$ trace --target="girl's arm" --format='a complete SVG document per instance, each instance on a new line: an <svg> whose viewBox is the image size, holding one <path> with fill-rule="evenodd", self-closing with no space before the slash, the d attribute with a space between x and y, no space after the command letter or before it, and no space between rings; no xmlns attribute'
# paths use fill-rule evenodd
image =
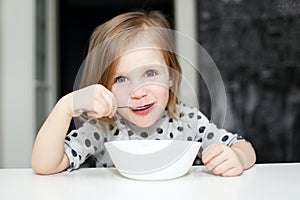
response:
<svg viewBox="0 0 300 200"><path fill-rule="evenodd" d="M67 156L64 152L64 142L72 117L78 116L78 113L74 112L74 111L82 109L88 111L88 115L96 118L100 118L104 116L113 116L117 109L116 103L113 94L102 85L96 84L97 85L92 85L66 95L59 100L51 112L39 131L32 152L31 164L34 171L39 174L51 174L61 172L69 166L69 160Z"/></svg>
<svg viewBox="0 0 300 200"><path fill-rule="evenodd" d="M61 172L69 166L69 161L67 157L64 152L64 143L65 137L69 127L72 116L70 112L72 105L72 94L68 94L59 100L44 123L40 129L36 138L32 153L31 162L32 168L36 173L41 174L51 174Z"/></svg>
<svg viewBox="0 0 300 200"><path fill-rule="evenodd" d="M230 148L224 144L213 144L206 148L203 152L202 156L202 160L205 165L207 169L218 175L225 176L236 176L242 174L243 170L247 169L254 165L256 159L256 155L252 145L248 142L242 141L234 143Z"/></svg>

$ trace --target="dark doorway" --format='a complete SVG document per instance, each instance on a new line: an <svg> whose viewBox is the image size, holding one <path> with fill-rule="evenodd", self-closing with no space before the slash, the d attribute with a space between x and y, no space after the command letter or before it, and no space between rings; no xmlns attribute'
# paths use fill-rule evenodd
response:
<svg viewBox="0 0 300 200"><path fill-rule="evenodd" d="M86 56L89 38L93 30L99 25L119 14L131 11L140 10L142 9L147 11L154 10L161 10L169 19L173 26L174 24L174 10L173 1L167 0L153 0L149 1L145 0L111 0L107 1L91 0L66 0L62 1L59 1L59 28L58 39L59 37L58 46L58 56L59 60L58 97L59 98L73 91L74 84L77 73ZM75 128L73 120L70 125L69 131Z"/></svg>
<svg viewBox="0 0 300 200"><path fill-rule="evenodd" d="M75 79L81 64L85 58L88 45L89 38L94 28L117 15L125 12L137 10L160 10L170 18L171 22L174 20L173 1L167 0L154 0L150 1L134 0L111 0L107 1L91 0L65 0L63 1L59 1L59 43L59 81L58 96L59 98L68 93L72 92Z"/></svg>

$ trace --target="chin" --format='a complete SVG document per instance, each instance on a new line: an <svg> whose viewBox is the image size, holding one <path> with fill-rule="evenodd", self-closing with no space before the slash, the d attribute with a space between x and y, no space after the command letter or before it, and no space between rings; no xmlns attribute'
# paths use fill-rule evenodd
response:
<svg viewBox="0 0 300 200"><path fill-rule="evenodd" d="M164 111L164 110L159 107L160 106L156 106L147 114L137 114L131 111L132 112L122 113L120 112L121 115L126 119L137 126L142 128L146 128L152 126L161 116Z"/></svg>
<svg viewBox="0 0 300 200"><path fill-rule="evenodd" d="M141 119L135 120L132 122L137 126L142 127L140 128L145 128L149 127L153 125L157 119L154 120L152 117L148 116L149 117L142 117L145 119Z"/></svg>
<svg viewBox="0 0 300 200"><path fill-rule="evenodd" d="M133 123L138 126L142 128L146 128L152 126L161 116L164 110L159 107L160 106L155 106L155 107L149 114L142 116L137 116L137 115L133 117Z"/></svg>

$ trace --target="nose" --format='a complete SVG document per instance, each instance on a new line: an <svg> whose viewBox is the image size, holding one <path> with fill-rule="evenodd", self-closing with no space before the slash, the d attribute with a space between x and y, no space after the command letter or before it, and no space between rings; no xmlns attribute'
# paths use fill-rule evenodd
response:
<svg viewBox="0 0 300 200"><path fill-rule="evenodd" d="M147 92L145 88L143 87L137 87L136 89L132 90L132 92L130 94L131 98L134 99L139 99L146 96L147 94Z"/></svg>

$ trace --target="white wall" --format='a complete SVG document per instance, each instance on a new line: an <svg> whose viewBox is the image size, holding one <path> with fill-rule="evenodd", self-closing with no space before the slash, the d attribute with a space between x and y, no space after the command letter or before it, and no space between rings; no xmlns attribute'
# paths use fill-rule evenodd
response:
<svg viewBox="0 0 300 200"><path fill-rule="evenodd" d="M35 95L34 88L34 72L35 66L34 62L35 48L34 26L35 0L1 0L0 13L0 27L1 31L0 40L0 65L1 69L0 80L0 90L1 94L0 109L0 117L1 121L0 132L1 132L0 139L1 152L0 167L6 168L11 167L30 167L30 156L35 133L35 109L34 99Z"/></svg>
<svg viewBox="0 0 300 200"><path fill-rule="evenodd" d="M182 68L183 76L182 87L181 85L180 93L185 103L191 106L198 106L199 104L197 97L199 96L198 82L197 78L197 74L199 74L197 70L197 55L196 36L196 0L174 0L175 8L175 29L181 33L177 35L179 36L176 41L177 51L179 55L178 58Z"/></svg>

